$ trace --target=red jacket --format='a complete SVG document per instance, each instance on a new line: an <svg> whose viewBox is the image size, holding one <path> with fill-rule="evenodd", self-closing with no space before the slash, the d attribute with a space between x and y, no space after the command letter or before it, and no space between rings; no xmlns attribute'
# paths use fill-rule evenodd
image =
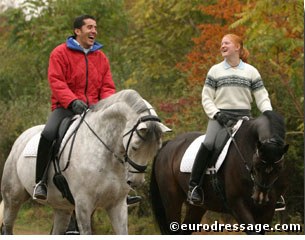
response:
<svg viewBox="0 0 305 240"><path fill-rule="evenodd" d="M52 93L51 99L52 103L52 110L61 107L67 108L72 101L78 99L84 101L89 106L95 104L101 99L105 98L115 93L115 86L111 74L109 62L105 54L99 50L103 46L96 42L88 53L86 55L83 50L73 39L73 37L69 37L66 42L58 46L52 51L49 62L48 77L49 82Z"/></svg>

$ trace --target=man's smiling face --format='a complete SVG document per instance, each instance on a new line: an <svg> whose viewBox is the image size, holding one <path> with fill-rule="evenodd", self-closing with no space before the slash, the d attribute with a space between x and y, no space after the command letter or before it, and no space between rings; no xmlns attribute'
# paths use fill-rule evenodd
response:
<svg viewBox="0 0 305 240"><path fill-rule="evenodd" d="M75 29L76 37L76 39L81 46L86 49L89 49L94 44L97 33L97 28L96 21L92 19L85 19L84 22L85 24L79 29Z"/></svg>

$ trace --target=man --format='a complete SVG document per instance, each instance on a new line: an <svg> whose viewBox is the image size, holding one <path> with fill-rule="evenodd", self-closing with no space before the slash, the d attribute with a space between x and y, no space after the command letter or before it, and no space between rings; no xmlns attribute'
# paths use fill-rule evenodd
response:
<svg viewBox="0 0 305 240"><path fill-rule="evenodd" d="M105 54L100 50L103 46L99 43L95 41L97 34L97 26L95 18L89 15L83 15L76 18L74 22L74 36L70 36L66 41L55 48L50 55L48 73L48 79L52 94L51 95L52 112L49 117L45 127L41 134L37 156L36 171L36 185L34 189L33 199L47 200L47 184L43 177L48 169L48 163L50 162L52 145L57 133L60 124L63 119L67 117L71 117L76 114L82 114L89 107L95 104L101 99L103 99L115 93L115 85L112 79L109 62ZM128 203L132 204L141 200L138 196L127 198Z"/></svg>

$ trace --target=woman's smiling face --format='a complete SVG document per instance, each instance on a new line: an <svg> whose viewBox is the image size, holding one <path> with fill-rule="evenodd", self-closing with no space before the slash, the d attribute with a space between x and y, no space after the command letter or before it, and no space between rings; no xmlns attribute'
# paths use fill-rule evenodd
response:
<svg viewBox="0 0 305 240"><path fill-rule="evenodd" d="M240 46L236 44L227 36L223 37L221 44L220 50L223 57L226 58L234 56L239 56Z"/></svg>

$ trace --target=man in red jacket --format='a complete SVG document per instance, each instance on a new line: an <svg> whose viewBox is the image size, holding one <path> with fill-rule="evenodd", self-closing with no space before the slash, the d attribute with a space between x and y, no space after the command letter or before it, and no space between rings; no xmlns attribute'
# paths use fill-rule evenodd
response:
<svg viewBox="0 0 305 240"><path fill-rule="evenodd" d="M76 18L74 22L74 36L69 37L66 42L56 47L52 52L49 59L48 78L51 90L52 112L41 135L37 156L36 171L36 185L34 189L33 198L47 200L47 183L42 179L47 168L51 153L51 148L61 122L65 117L71 117L76 114L81 114L90 106L96 104L99 100L107 97L115 93L115 85L112 79L109 62L105 54L100 50L103 46L95 41L97 34L97 26L95 18L89 15L83 15ZM139 200L131 197L131 203L135 200Z"/></svg>

